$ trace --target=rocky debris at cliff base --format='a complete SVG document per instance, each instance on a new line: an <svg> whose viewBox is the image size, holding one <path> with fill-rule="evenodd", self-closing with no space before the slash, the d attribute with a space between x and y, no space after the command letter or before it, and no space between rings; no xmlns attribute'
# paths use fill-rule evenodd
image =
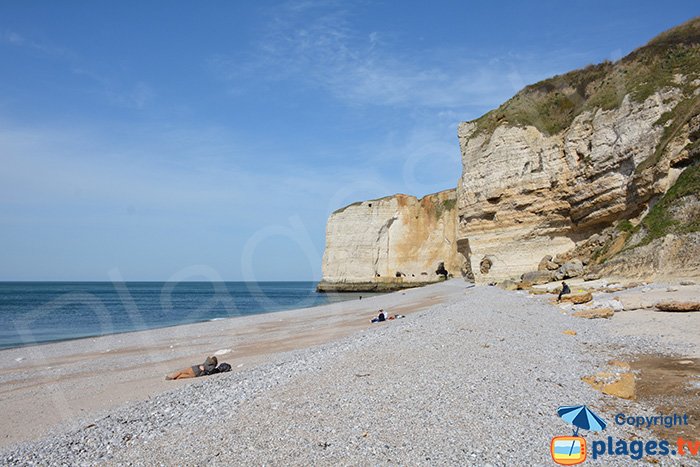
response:
<svg viewBox="0 0 700 467"><path fill-rule="evenodd" d="M669 312L695 312L700 311L700 302L690 301L686 302L674 301L666 301L657 303L655 307L658 311Z"/></svg>
<svg viewBox="0 0 700 467"><path fill-rule="evenodd" d="M515 282L511 280L506 280L497 284L497 286L504 290L512 291L517 290L518 290L519 286L518 283Z"/></svg>
<svg viewBox="0 0 700 467"><path fill-rule="evenodd" d="M594 307L605 308L610 308L615 312L624 311L624 306L617 297L610 298L612 299L598 298L594 299L590 304Z"/></svg>
<svg viewBox="0 0 700 467"><path fill-rule="evenodd" d="M540 262L538 266L538 271L554 271L558 269L560 265L553 261L553 257L550 255L546 255Z"/></svg>
<svg viewBox="0 0 700 467"><path fill-rule="evenodd" d="M585 272L584 264L580 259L574 258L564 262L557 262L562 260L557 258L552 259L551 255L546 255L541 261L536 271L530 271L521 275L521 288L526 288L538 285L543 285L552 282L560 281L572 278L577 278L583 276Z"/></svg>
<svg viewBox="0 0 700 467"><path fill-rule="evenodd" d="M591 309L583 310L572 313L574 317L589 319L595 319L602 318L606 319L611 318L614 314L614 310L611 308L593 308Z"/></svg>
<svg viewBox="0 0 700 467"><path fill-rule="evenodd" d="M546 271L533 271L525 273L521 276L521 281L522 287L529 287L529 286L546 284L550 282L554 281L554 271L544 270Z"/></svg>
<svg viewBox="0 0 700 467"><path fill-rule="evenodd" d="M584 267L582 261L578 259L574 259L565 263L556 270L554 276L554 280L558 280L556 281L582 276L584 272Z"/></svg>
<svg viewBox="0 0 700 467"><path fill-rule="evenodd" d="M655 309L659 303L672 302L679 302L684 303L689 302L700 303L700 285L679 287L678 291L668 291L668 288L659 284L650 284L641 288L638 287L627 290L616 295L619 300L623 305L625 311L631 311L643 309Z"/></svg>
<svg viewBox="0 0 700 467"><path fill-rule="evenodd" d="M623 306L621 302L615 298L611 299L607 299L603 297L598 297L589 302L581 304L574 304L569 302L559 303L558 304L559 309L569 312L574 316L578 317L591 319L599 317L609 317L616 312L623 311ZM602 316L609 313L602 311L599 312L596 310L610 310L610 316ZM594 316L600 314L601 316Z"/></svg>

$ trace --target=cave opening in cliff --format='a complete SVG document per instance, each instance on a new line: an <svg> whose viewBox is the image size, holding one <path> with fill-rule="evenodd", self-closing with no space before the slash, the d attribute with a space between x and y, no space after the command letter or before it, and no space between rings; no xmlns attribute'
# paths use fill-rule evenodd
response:
<svg viewBox="0 0 700 467"><path fill-rule="evenodd" d="M469 240L465 238L457 240L457 251L465 259L461 262L463 263L461 270L462 275L464 279L470 281L474 282L474 276L471 265L471 250Z"/></svg>

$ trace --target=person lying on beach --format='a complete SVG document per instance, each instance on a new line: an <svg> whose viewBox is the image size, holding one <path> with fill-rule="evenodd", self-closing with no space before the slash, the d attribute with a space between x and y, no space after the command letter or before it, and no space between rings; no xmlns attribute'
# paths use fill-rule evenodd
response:
<svg viewBox="0 0 700 467"><path fill-rule="evenodd" d="M570 294L571 292L571 290L569 286L564 282L562 282L562 289L558 297L558 301L561 301L562 296L566 294Z"/></svg>
<svg viewBox="0 0 700 467"><path fill-rule="evenodd" d="M195 365L175 372L170 374L165 377L166 380L171 380L192 378L230 371L232 367L226 363L221 363L217 368L218 361L216 356L211 356L206 359L204 363L199 365Z"/></svg>

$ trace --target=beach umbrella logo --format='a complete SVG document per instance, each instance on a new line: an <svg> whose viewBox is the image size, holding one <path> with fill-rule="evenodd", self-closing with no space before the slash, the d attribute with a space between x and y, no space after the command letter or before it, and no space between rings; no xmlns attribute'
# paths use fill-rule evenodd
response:
<svg viewBox="0 0 700 467"><path fill-rule="evenodd" d="M586 459L586 439L578 435L580 429L596 432L604 430L607 424L604 420L584 405L577 405L575 406L562 406L557 409L557 414L565 421L573 425L573 435L554 437L551 442L550 450L553 461L562 465L573 465L583 463Z"/></svg>

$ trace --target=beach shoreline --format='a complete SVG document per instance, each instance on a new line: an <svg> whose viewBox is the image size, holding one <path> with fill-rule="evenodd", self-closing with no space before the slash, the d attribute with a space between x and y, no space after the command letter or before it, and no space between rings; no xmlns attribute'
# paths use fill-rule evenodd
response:
<svg viewBox="0 0 700 467"><path fill-rule="evenodd" d="M225 465L233 463L282 465L411 463L416 464L506 464L519 458L538 463L549 462L547 444L552 437L572 433L556 415L556 406L585 403L610 422L615 413L652 414L659 410L679 410L696 400L681 390L664 399L658 393L647 399L642 378L639 400L627 400L603 394L582 381L583 377L606 369L611 360L623 359L639 370L639 377L665 378L654 369L699 353L700 314L670 314L646 311L620 311L611 319L582 319L551 303L551 295L531 295L523 291L509 292L486 286L472 287L458 280L336 305L337 310L295 310L247 318L233 326L242 334L233 352L220 356L235 367L232 373L169 383L162 379L165 372L190 363L193 355L205 355L233 341L230 335L219 335L217 325L235 324L222 321L183 326L178 336L150 336L150 350L144 354L143 336L131 335L133 347L122 341L119 355L104 357L120 365L147 357L147 363L135 370L154 385L138 387L131 368L123 368L108 377L119 393L143 394L83 411L73 410L34 440L26 436L1 448L7 464L69 462L90 464L103 463ZM621 439L650 438L659 434L611 424L606 433ZM408 317L372 326L370 310L381 307ZM638 287L615 294L623 298L649 294ZM694 359L686 378L677 379L677 386L692 380L698 362ZM628 457L608 457L606 465L627 465ZM526 438L531 441L514 450L514 441ZM169 349L169 339L181 342L179 348ZM39 383L42 393L56 383ZM638 365L657 358L656 367ZM695 465L695 459L682 459L684 465ZM74 348L72 357L87 358ZM26 420L36 428L37 416ZM537 435L531 433L532 424L538 426Z"/></svg>
<svg viewBox="0 0 700 467"><path fill-rule="evenodd" d="M414 289L313 307L258 314L154 329L40 344L0 350L0 409L5 415L6 423L0 424L0 447L40 438L52 429L92 415L103 414L120 405L148 399L156 394L186 385L192 381L164 381L164 374L202 362L206 356L216 354L219 360L229 362L235 371L265 362L273 354L317 345L341 338L370 326L370 320L380 308L406 315L454 298L456 289L468 286L461 281L455 281L440 293L428 288ZM29 412L39 410L44 416L31 418L25 415Z"/></svg>

